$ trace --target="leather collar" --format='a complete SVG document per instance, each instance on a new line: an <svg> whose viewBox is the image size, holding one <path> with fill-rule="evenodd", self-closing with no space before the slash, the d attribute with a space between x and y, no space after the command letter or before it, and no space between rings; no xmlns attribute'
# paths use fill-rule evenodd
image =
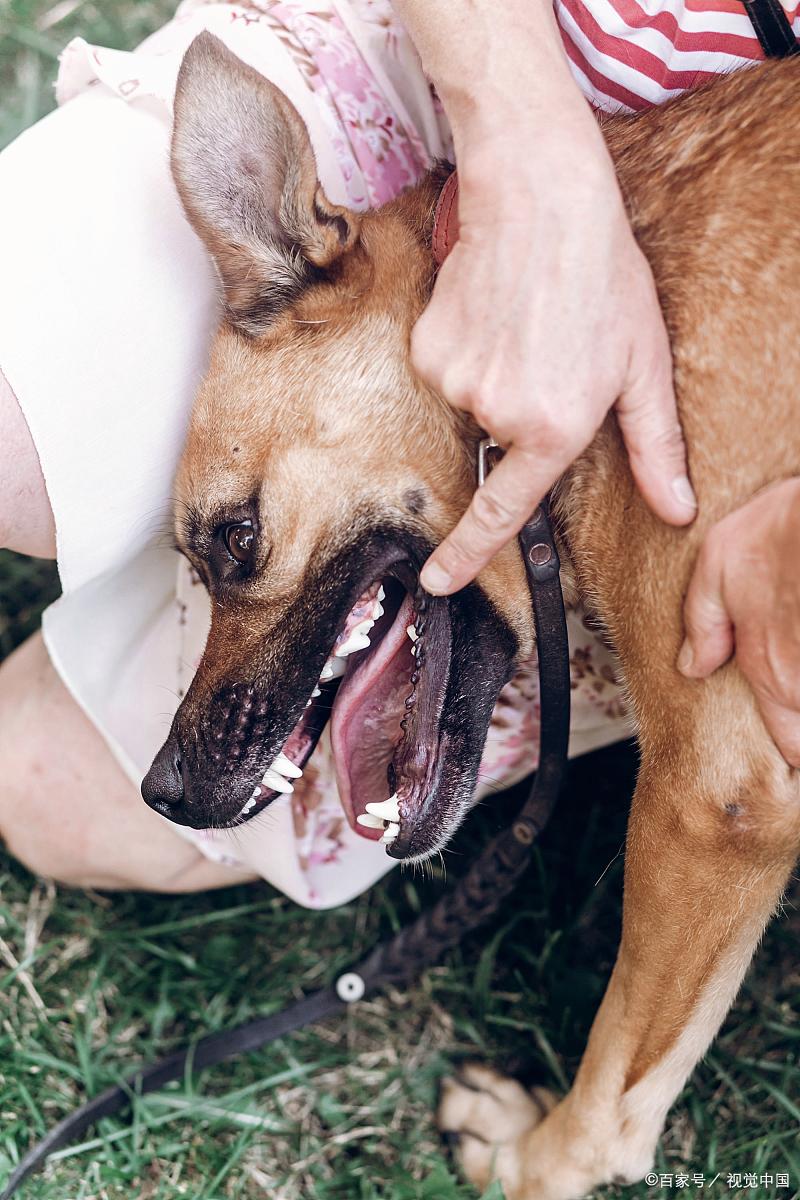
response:
<svg viewBox="0 0 800 1200"><path fill-rule="evenodd" d="M435 210L432 238L432 251L437 267L442 265L458 239L459 232L458 195L459 188L457 173L454 169L447 179L440 193Z"/></svg>

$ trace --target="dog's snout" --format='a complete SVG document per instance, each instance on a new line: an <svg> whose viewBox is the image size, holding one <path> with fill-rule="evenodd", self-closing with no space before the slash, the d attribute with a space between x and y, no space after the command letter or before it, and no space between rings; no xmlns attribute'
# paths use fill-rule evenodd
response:
<svg viewBox="0 0 800 1200"><path fill-rule="evenodd" d="M141 785L141 793L145 802L159 814L174 820L185 801L184 774L180 748L176 740L170 737L155 758Z"/></svg>

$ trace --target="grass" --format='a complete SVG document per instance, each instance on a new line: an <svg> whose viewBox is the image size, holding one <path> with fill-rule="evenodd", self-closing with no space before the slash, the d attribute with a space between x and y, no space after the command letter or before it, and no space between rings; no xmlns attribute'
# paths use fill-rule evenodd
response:
<svg viewBox="0 0 800 1200"><path fill-rule="evenodd" d="M0 147L4 146L19 133L54 107L53 86L57 70L58 55L72 37L81 36L92 43L117 48L131 48L171 16L177 7L177 0L48 0L0 0Z"/></svg>
<svg viewBox="0 0 800 1200"><path fill-rule="evenodd" d="M569 788L522 885L484 933L473 937L409 991L359 1006L357 1012L299 1033L257 1054L197 1075L135 1105L133 1118L103 1122L84 1143L62 1152L22 1191L27 1200L245 1200L465 1200L474 1194L459 1180L430 1120L439 1079L463 1056L481 1058L561 1090L572 1076L612 964L619 927L622 839L636 758L623 746L572 764ZM445 883L400 871L353 904L323 915L302 911L267 886L241 887L194 897L88 894L52 887L0 854L0 1181L32 1141L86 1097L118 1079L143 1059L164 1053L194 1036L273 1011L324 981L434 900ZM659 1155L659 1172L721 1174L710 1195L789 1198L800 1184L800 983L796 886L768 935L722 1034L673 1109ZM77 32L98 43L130 46L169 13L170 3L0 0L0 144L49 108L57 49ZM58 592L52 570L42 564L0 553L0 658L35 627L40 608ZM453 878L510 811L511 801L501 798L474 816L446 859ZM789 1171L793 1187L727 1187L727 1173L773 1173ZM647 1188L603 1189L605 1198L641 1198Z"/></svg>

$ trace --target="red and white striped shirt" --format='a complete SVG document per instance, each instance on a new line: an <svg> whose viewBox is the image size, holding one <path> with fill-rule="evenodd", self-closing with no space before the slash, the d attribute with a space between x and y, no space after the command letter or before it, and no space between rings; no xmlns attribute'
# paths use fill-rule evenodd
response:
<svg viewBox="0 0 800 1200"><path fill-rule="evenodd" d="M764 54L741 0L554 0L555 11L573 73L586 98L596 107L608 111L636 111L664 101L717 75L763 60ZM796 35L800 36L800 1L783 0L784 9Z"/></svg>

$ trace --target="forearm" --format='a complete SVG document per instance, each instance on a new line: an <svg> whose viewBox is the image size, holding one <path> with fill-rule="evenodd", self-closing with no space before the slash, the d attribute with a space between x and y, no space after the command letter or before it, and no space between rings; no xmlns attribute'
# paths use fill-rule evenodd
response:
<svg viewBox="0 0 800 1200"><path fill-rule="evenodd" d="M395 9L407 27L421 57L424 68L438 90L454 130L457 146L462 133L468 131L470 137L491 136L503 122L524 119L532 126L546 127L556 118L560 126L573 121L587 129L594 122L569 69L550 0L493 0L393 0Z"/></svg>

